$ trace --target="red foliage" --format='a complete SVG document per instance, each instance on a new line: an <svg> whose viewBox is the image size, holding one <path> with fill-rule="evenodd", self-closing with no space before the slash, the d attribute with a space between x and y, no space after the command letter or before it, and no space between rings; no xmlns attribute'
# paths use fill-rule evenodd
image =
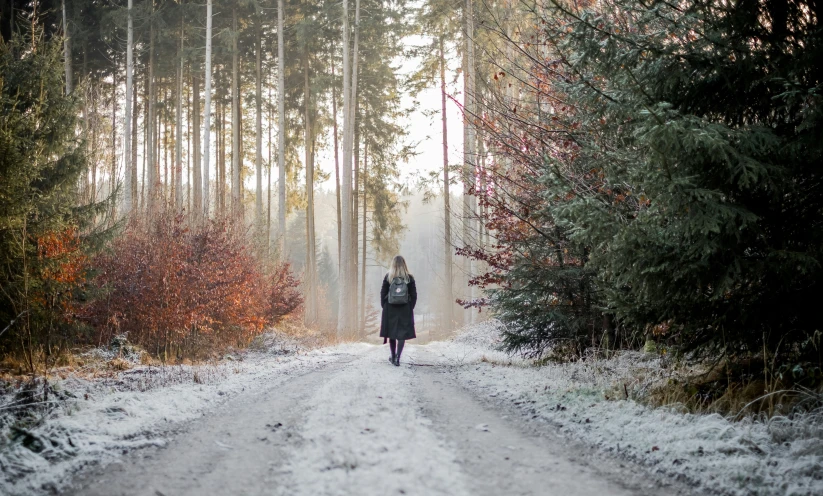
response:
<svg viewBox="0 0 823 496"><path fill-rule="evenodd" d="M92 263L98 272L93 283L107 294L86 307L85 318L97 331L99 342L107 342L114 334L128 333L129 340L154 351L173 346L185 353L246 344L267 326L300 307L303 298L297 289L298 283L287 265L276 267L271 274L265 274L263 264L257 260L243 238L232 234L224 223L212 222L201 228L191 230L182 217L164 216L148 225L138 222L132 223L121 238L115 241L110 251L97 257Z"/></svg>
<svg viewBox="0 0 823 496"><path fill-rule="evenodd" d="M31 300L57 313L63 321L71 321L77 310L77 301L74 297L73 292L81 287L86 281L87 258L82 251L81 242L76 228L69 227L61 231L52 231L36 238L40 271L39 278L41 283L33 293Z"/></svg>

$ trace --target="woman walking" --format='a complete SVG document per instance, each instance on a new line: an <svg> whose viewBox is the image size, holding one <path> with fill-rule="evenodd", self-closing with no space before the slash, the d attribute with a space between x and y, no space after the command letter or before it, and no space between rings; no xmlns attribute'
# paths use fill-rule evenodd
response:
<svg viewBox="0 0 823 496"><path fill-rule="evenodd" d="M388 274L384 277L381 292L381 300L382 312L380 336L389 341L391 353L390 362L396 366L400 366L400 358L406 340L416 338L413 312L417 299L417 293L414 278L410 273L403 257L397 254L392 260Z"/></svg>

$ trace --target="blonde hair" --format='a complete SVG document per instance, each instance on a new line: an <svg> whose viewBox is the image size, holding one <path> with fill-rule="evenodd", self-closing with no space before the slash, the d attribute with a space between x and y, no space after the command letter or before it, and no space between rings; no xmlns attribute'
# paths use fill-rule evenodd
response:
<svg viewBox="0 0 823 496"><path fill-rule="evenodd" d="M404 258L400 255L396 255L391 262L389 271L387 275L387 279L390 283L394 278L399 277L403 279L407 284L412 276L412 275L409 271L406 263Z"/></svg>

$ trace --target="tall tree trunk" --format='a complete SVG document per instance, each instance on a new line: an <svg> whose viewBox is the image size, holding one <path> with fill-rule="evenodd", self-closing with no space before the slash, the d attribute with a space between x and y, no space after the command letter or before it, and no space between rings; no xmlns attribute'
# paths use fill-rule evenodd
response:
<svg viewBox="0 0 823 496"><path fill-rule="evenodd" d="M97 108L96 106L97 102L95 97L96 91L93 82L87 93L86 102L87 109L86 111L89 121L87 124L87 134L89 129L91 133L90 141L91 145L90 156L91 154L91 174L89 200L92 202L97 202L97 176L98 156L97 125ZM94 115L94 122L90 121ZM89 74L85 70L84 74ZM91 105L88 104L90 99Z"/></svg>
<svg viewBox="0 0 823 496"><path fill-rule="evenodd" d="M218 182L217 186L218 190L218 211L221 217L226 216L226 119L225 102L219 101L217 105L217 114L218 112L216 135L217 133L217 142Z"/></svg>
<svg viewBox="0 0 823 496"><path fill-rule="evenodd" d="M154 213L155 209L156 199L155 187L158 180L157 175L155 155L155 126L156 122L155 109L154 57L155 40L154 31L154 0L151 0L151 13L149 37L149 56L148 79L148 120L146 124L146 136L148 156L147 159L147 199L148 211L150 215Z"/></svg>
<svg viewBox="0 0 823 496"><path fill-rule="evenodd" d="M64 60L65 82L65 92L67 96L73 92L73 83L72 64L71 41L68 21L67 17L66 0L61 0L62 14L62 24L64 40ZM131 9L131 0L129 1L129 9ZM12 18L13 16L13 7L12 9Z"/></svg>
<svg viewBox="0 0 823 496"><path fill-rule="evenodd" d="M360 306L360 328L365 331L366 322L365 318L366 312L365 290L366 286L366 271L367 249L367 208L368 168L368 144L364 142L363 165L363 176L362 180L363 198L362 227L363 231L361 261L360 268L361 280L359 304Z"/></svg>
<svg viewBox="0 0 823 496"><path fill-rule="evenodd" d="M278 51L278 170L279 177L278 192L278 225L279 255L282 261L286 259L285 244L286 222L286 179L285 156L285 59L284 24L284 14L285 4L284 0L278 0L278 31L277 35Z"/></svg>
<svg viewBox="0 0 823 496"><path fill-rule="evenodd" d="M465 0L463 13L464 19L464 43L463 66L464 92L464 124L463 135L464 139L463 148L464 153L463 176L464 189L463 200L463 244L467 246L471 245L474 232L473 224L474 212L474 198L473 194L474 184L475 139L473 126L471 121L474 117L474 69L473 20L473 5L472 0ZM463 267L465 278L463 289L466 299L473 299L473 289L468 283L473 275L473 262L467 257L463 257ZM474 317L474 311L465 312L464 321L470 324Z"/></svg>
<svg viewBox="0 0 823 496"><path fill-rule="evenodd" d="M357 99L353 100L355 108L354 135L353 158L354 177L353 181L352 216L351 220L353 237L352 238L352 268L353 272L352 276L351 287L354 289L352 299L353 317L355 327L359 329L360 323L358 319L359 299L359 295L357 289L359 286L359 273L358 269L359 263L358 251L359 225L358 219L359 209L360 181L360 143L361 139L360 132L359 111L359 107Z"/></svg>
<svg viewBox="0 0 823 496"><path fill-rule="evenodd" d="M308 52L304 50L303 57L304 79L304 105L306 188L307 203L306 218L306 263L305 278L306 298L304 320L307 325L315 323L317 316L316 285L315 269L316 259L316 247L314 227L314 142L312 116L312 98L310 85Z"/></svg>
<svg viewBox="0 0 823 496"><path fill-rule="evenodd" d="M344 116L343 129L343 158L341 200L341 217L342 221L341 238L341 246L338 281L339 281L338 334L343 334L351 329L351 288L349 287L351 274L351 243L352 237L351 226L351 195L352 191L351 174L351 156L352 152L350 135L353 127L351 109L352 105L350 85L351 77L349 11L348 0L343 0L342 29L343 33L343 112Z"/></svg>
<svg viewBox="0 0 823 496"><path fill-rule="evenodd" d="M147 211L147 189L146 185L148 181L148 145L149 125L148 114L149 100L147 67L144 68L143 89L143 139L142 144L143 152L141 156L142 175L140 195L140 206L143 211Z"/></svg>
<svg viewBox="0 0 823 496"><path fill-rule="evenodd" d="M238 25L237 10L235 7L232 11L232 27L233 31L232 42L232 115L231 119L232 125L232 131L231 172L232 176L231 193L231 207L233 220L238 228L243 229L243 217L241 171L242 163L240 139L241 135L240 81L239 68Z"/></svg>
<svg viewBox="0 0 823 496"><path fill-rule="evenodd" d="M209 180L210 173L209 168L209 161L211 153L210 144L211 108L211 92L212 78L211 74L212 44L212 4L213 0L207 0L206 42L205 67L205 98L204 115L203 138L204 142L203 147L203 165L202 169L203 179L203 210L205 218L208 219L210 207Z"/></svg>
<svg viewBox="0 0 823 496"><path fill-rule="evenodd" d="M340 264L341 244L341 203L340 180L339 146L338 139L338 123L336 99L337 97L336 88L336 84L334 81L335 69L334 59L332 55L331 61L332 85L332 103L333 125L333 139L335 166L335 182L336 204L337 226L337 245L338 265Z"/></svg>
<svg viewBox="0 0 823 496"><path fill-rule="evenodd" d="M269 106L267 130L268 132L268 145L267 149L268 157L267 163L268 167L267 209L266 222L266 251L267 257L270 253L271 247L271 200L273 183L272 178L272 153L273 143L272 139L273 115L271 104ZM272 98L272 86L270 83L268 90L268 101L271 102Z"/></svg>
<svg viewBox="0 0 823 496"><path fill-rule="evenodd" d="M182 154L183 146L183 109L182 105L183 99L183 91L184 61L183 55L184 43L184 25L182 16L181 15L180 36L180 50L177 83L176 128L175 136L176 150L176 159L174 196L176 209L179 215L183 210L182 177L183 169L182 165L183 158Z"/></svg>
<svg viewBox="0 0 823 496"><path fill-rule="evenodd" d="M132 107L130 139L131 145L130 164L129 168L131 176L131 194L132 200L131 204L133 209L139 208L138 202L139 198L137 189L138 179L137 163L138 153L138 103L137 92L133 83L132 85L131 107ZM134 77L132 73L132 83Z"/></svg>
<svg viewBox="0 0 823 496"><path fill-rule="evenodd" d="M111 156L109 186L109 195L114 195L117 188L117 179L118 175L117 160L118 155L117 138L117 91L119 84L116 69L112 74L111 105ZM116 209L117 205L117 201L112 201L110 205L110 210L107 223L109 227L115 222L117 211ZM113 67L118 68L118 58L115 53L113 60Z"/></svg>
<svg viewBox="0 0 823 496"><path fill-rule="evenodd" d="M358 94L357 89L358 85L359 63L359 44L360 32L359 28L360 18L360 0L355 0L355 12L354 39L352 52L351 85L351 102L350 111L352 115L352 122L351 139L350 146L359 146L359 143L351 144L354 140L354 130L357 129L358 103ZM351 267L352 267L350 284L352 288L357 288L358 273L357 272L357 245L356 241L357 235L356 209L355 208L352 227L353 241ZM352 315L351 316L352 320L356 320L357 296L356 291L353 295ZM356 169L359 165L356 161L353 165ZM357 195L357 186L355 186L354 194Z"/></svg>
<svg viewBox="0 0 823 496"><path fill-rule="evenodd" d="M354 325L355 309L352 304L352 283L355 277L352 244L354 237L352 221L352 157L354 137L354 102L356 101L358 30L360 4L359 0L355 0L355 44L352 56L350 58L350 30L348 0L343 0L343 75L344 79L343 88L344 136L341 199L341 217L342 221L341 240L339 308L338 334L353 330Z"/></svg>
<svg viewBox="0 0 823 496"><path fill-rule="evenodd" d="M193 154L193 135L191 125L193 117L192 114L191 87L185 92L186 120L187 125L186 150L186 208L190 217L193 210L193 196L194 172L194 168L192 160ZM189 70L191 73L191 65L189 65Z"/></svg>
<svg viewBox="0 0 823 496"><path fill-rule="evenodd" d="M193 188L192 186L193 213L195 222L199 222L202 217L203 211L203 182L201 166L200 147L200 97L199 78L196 71L194 63L192 63L192 117L191 127L193 135L192 140L192 161L193 167L192 176Z"/></svg>
<svg viewBox="0 0 823 496"><path fill-rule="evenodd" d="M134 92L133 83L133 0L128 0L127 42L126 65L126 92L125 97L124 138L124 152L125 182L123 208L124 215L130 214L134 207L134 191L136 176L136 164L131 160L132 150L132 128L133 96Z"/></svg>
<svg viewBox="0 0 823 496"><path fill-rule="evenodd" d="M441 33L439 40L439 52L441 100L442 141L443 161L444 199L444 270L443 274L444 280L444 325L448 331L453 322L453 314L454 306L452 285L453 281L452 270L451 210L450 205L450 186L448 152L447 111L446 105L447 99L445 69L444 37Z"/></svg>
<svg viewBox="0 0 823 496"><path fill-rule="evenodd" d="M258 239L262 231L263 198L262 185L262 141L263 137L262 124L262 46L261 42L262 34L260 15L256 15L256 22L257 31L256 42L256 86L255 90L256 102L256 120L255 125L256 145L255 156L256 178L255 217L255 224L258 231Z"/></svg>

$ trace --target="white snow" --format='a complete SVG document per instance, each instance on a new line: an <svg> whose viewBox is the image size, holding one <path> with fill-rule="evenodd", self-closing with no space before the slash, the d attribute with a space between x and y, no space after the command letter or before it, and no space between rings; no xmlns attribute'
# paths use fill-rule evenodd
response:
<svg viewBox="0 0 823 496"><path fill-rule="evenodd" d="M238 354L214 365L163 367L137 366L108 380L67 378L56 385L75 397L11 440L9 426L0 418L0 495L36 494L61 489L80 467L91 462L109 463L138 446L165 444L176 426L205 414L241 393L279 384L343 356L359 355L356 360L346 361L301 405L303 421L282 472L280 494L404 494L469 495L473 486L461 468L461 452L434 427L421 406L414 367L392 367L386 359L386 352L365 344L350 344L313 351L285 350L276 342L263 343L265 350ZM489 321L470 328L450 341L406 348L403 360L411 364L418 353L428 361L434 356L437 373L445 372L473 394L534 420L545 421L548 427L607 454L645 466L648 470L699 486L700 492L733 495L823 495L823 412L792 418L776 418L766 422L748 418L736 421L717 415L693 415L670 408L650 408L635 401L668 375L666 359L624 352L609 360L592 358L575 363L534 366L533 362L495 350L500 343L500 324ZM476 436L489 436L491 418L487 417L465 427ZM25 447L19 437L26 434L44 447L38 452ZM232 450L232 442L215 440L218 449ZM0 416L11 398L0 396Z"/></svg>
<svg viewBox="0 0 823 496"><path fill-rule="evenodd" d="M413 372L408 366L393 367L388 363L385 351L371 353L348 365L313 395L307 409L310 413L301 429L303 441L283 471L291 474L290 480L280 490L283 495L347 494L356 495L411 494L468 496L466 480L455 457L455 453L432 429L432 422L420 413L412 390ZM407 346L403 361L414 361L414 346Z"/></svg>
<svg viewBox="0 0 823 496"><path fill-rule="evenodd" d="M734 495L823 495L823 411L789 419L781 417L766 422L747 418L737 421L716 414L704 415L682 413L673 408L650 408L625 397L624 390L632 397L637 397L666 375L659 359L649 359L638 353L623 353L610 360L590 359L574 363L533 366L531 361L513 357L496 350L500 340L500 323L488 321L472 327L449 342L434 343L428 348L441 356L441 363L452 365L460 383L473 392L516 407L524 416L548 421L567 437L579 440L611 454L634 461L656 472L682 480L714 493Z"/></svg>
<svg viewBox="0 0 823 496"><path fill-rule="evenodd" d="M24 446L19 436L24 433L18 430L18 440L12 440L8 418L0 427L0 495L28 495L61 488L70 480L71 473L91 462L109 463L130 450L149 445L164 445L169 432L175 425L198 417L243 391L287 380L291 375L318 367L341 353L361 352L366 345L350 344L307 352L293 349L288 354L266 342L263 352L250 352L230 357L215 365L154 367L139 366L121 373L113 380L88 380L71 377L54 384L56 388L72 395L75 399L52 411L36 425L24 431L45 448L37 453Z"/></svg>

